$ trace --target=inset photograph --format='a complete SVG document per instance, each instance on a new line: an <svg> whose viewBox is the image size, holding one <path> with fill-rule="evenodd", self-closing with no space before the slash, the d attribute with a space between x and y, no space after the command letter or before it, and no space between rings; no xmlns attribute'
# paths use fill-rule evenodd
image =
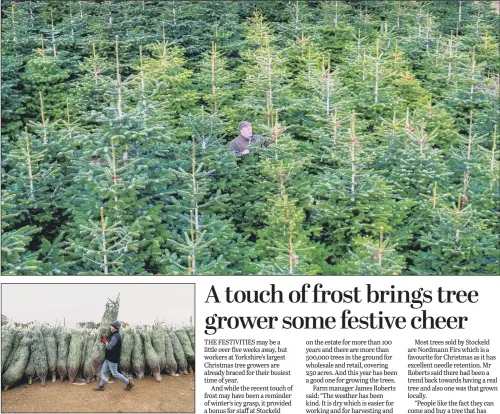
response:
<svg viewBox="0 0 500 414"><path fill-rule="evenodd" d="M2 412L17 413L87 412L92 413L115 412L132 412L193 413L195 405L195 369L194 284L2 284L1 299Z"/></svg>

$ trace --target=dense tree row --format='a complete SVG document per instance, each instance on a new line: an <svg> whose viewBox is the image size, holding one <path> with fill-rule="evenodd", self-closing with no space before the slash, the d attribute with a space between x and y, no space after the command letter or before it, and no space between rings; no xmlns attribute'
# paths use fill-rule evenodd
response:
<svg viewBox="0 0 500 414"><path fill-rule="evenodd" d="M499 37L498 18L487 1L310 1L251 2L222 1L62 2L11 1L2 3L2 274L429 274L499 274L499 170L498 151ZM239 158L229 151L227 143L238 135L238 123L243 120L251 121L256 134L273 137L268 148L251 148L250 156Z"/></svg>

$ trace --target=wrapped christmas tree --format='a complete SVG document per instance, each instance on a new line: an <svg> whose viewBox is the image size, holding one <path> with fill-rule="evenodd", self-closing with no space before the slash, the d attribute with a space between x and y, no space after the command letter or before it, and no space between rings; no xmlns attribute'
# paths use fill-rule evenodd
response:
<svg viewBox="0 0 500 414"><path fill-rule="evenodd" d="M21 341L19 345L13 358L12 362L9 367L6 371L2 376L2 383L4 386L4 390L6 391L13 385L23 377L24 373L29 361L31 352L30 351L31 346L32 338L30 334L25 334Z"/></svg>

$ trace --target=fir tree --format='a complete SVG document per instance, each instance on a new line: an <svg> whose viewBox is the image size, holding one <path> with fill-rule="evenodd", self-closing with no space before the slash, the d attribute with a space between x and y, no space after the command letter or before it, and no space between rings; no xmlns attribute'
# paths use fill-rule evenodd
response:
<svg viewBox="0 0 500 414"><path fill-rule="evenodd" d="M196 94L192 85L192 71L184 68L185 61L182 50L179 46L167 42L165 34L162 40L163 41L155 44L148 45L144 48L151 52L151 56L144 56L140 69L143 73L143 77L144 88L147 94L151 96L152 101L156 103L159 112L165 114L165 120L175 127L176 136L181 137L188 133L183 129L180 120L180 115L188 112L193 109L196 101ZM183 91L182 95L179 91Z"/></svg>
<svg viewBox="0 0 500 414"><path fill-rule="evenodd" d="M454 274L458 275L485 274L494 274L498 269L498 235L490 233L484 220L478 219L478 214L470 204L462 208L462 196L458 195L458 201L454 203L444 202L432 211L433 228L421 237L420 243L425 248L415 253L413 272L420 274Z"/></svg>
<svg viewBox="0 0 500 414"><path fill-rule="evenodd" d="M1 245L2 265L2 275L35 275L40 274L40 263L38 259L38 252L30 251L29 245L36 233L40 232L41 229L30 225L26 225L7 231L9 224L19 216L15 200L17 194L2 190L2 241Z"/></svg>
<svg viewBox="0 0 500 414"><path fill-rule="evenodd" d="M357 275L399 275L405 269L406 265L404 258L396 252L395 246L391 245L389 240L384 238L384 230L381 226L379 240L374 240L368 236L363 237L359 235L353 240L353 250L346 266L346 273Z"/></svg>
<svg viewBox="0 0 500 414"><path fill-rule="evenodd" d="M220 153L220 149L211 147L217 137L204 135L198 141L193 134L191 145L191 156L170 172L174 175L172 182L178 183L179 187L171 187L177 195L175 203L168 207L170 220L174 227L172 231L174 237L168 240L172 253L166 251L166 257L165 262L175 266L165 268L170 273L203 274L226 273L226 266L239 267L235 261L241 258L245 251L243 241L237 237L231 221L220 219L213 213L223 211L223 200L228 196L223 196L220 189L211 195L209 191L211 178L216 170L207 170L202 160L211 156L207 153ZM203 131L198 122L195 122L199 131ZM187 144L180 147L187 150ZM238 248L236 243L238 238Z"/></svg>
<svg viewBox="0 0 500 414"><path fill-rule="evenodd" d="M251 49L242 53L248 64L244 68L246 73L245 78L243 108L255 119L261 119L265 116L269 127L272 123L271 115L277 110L281 111L289 105L286 98L287 82L287 75L284 66L284 59L280 56L280 52L271 45L274 39L269 27L264 21L263 16L257 12L249 20L246 30L246 38L250 47L257 47L257 49Z"/></svg>
<svg viewBox="0 0 500 414"><path fill-rule="evenodd" d="M315 273L319 271L319 266L313 264L311 253L315 246L310 241L308 236L312 233L314 229L308 229L302 224L305 220L305 214L300 205L300 200L308 199L310 195L301 184L301 176L309 161L308 156L299 156L297 143L288 135L278 122L278 113L276 110L272 132L274 143L263 155L259 165L267 184L260 187L267 188L265 200L256 203L256 211L260 211L264 216L264 227L257 232L256 252L261 273L268 274L286 274Z"/></svg>
<svg viewBox="0 0 500 414"><path fill-rule="evenodd" d="M347 250L356 236L368 233L377 234L373 229L383 227L389 234L402 217L395 214L394 202L391 197L390 183L377 171L372 166L376 155L373 139L357 131L355 113L352 111L348 128L342 127L337 133L337 142L330 147L336 149L324 155L332 158L314 184L314 193L316 201L313 212L314 223L322 226L321 240L325 241L332 246L331 253L331 260L336 264L335 273L342 274L344 270L343 263Z"/></svg>
<svg viewBox="0 0 500 414"><path fill-rule="evenodd" d="M442 151L434 147L437 130L429 130L425 120L421 119L419 125L409 117L409 109L407 109L405 118L398 120L395 112L392 120L383 120L379 133L383 144L379 150L379 155L375 165L377 169L387 171L391 184L393 197L396 202L394 207L403 221L396 223L393 227L398 230L393 239L398 245L400 250L403 246L405 251L410 247L409 251L419 250L418 239L423 231L429 230L429 224L428 219L431 209L435 207L437 188L442 193L443 189L447 188L452 172L447 168Z"/></svg>
<svg viewBox="0 0 500 414"><path fill-rule="evenodd" d="M104 208L100 207L100 222L90 219L85 223L79 223L79 237L74 239L69 239L68 251L73 253L80 257L83 264L80 268L82 273L88 273L89 271L95 274L101 274L106 275L127 270L128 265L133 270L132 274L136 273L137 265L134 255L127 255L128 252L132 252L137 249L137 240L139 235L136 231L136 223L129 227L123 227L121 222L110 223L109 217L105 217Z"/></svg>
<svg viewBox="0 0 500 414"><path fill-rule="evenodd" d="M237 124L237 111L230 105L233 101L236 95L235 84L235 77L228 68L228 60L218 48L218 44L212 41L212 48L210 52L205 54L202 59L199 66L199 71L196 77L196 86L205 108L223 120L226 127L224 133L233 132L231 125Z"/></svg>
<svg viewBox="0 0 500 414"><path fill-rule="evenodd" d="M26 126L23 133L19 136L16 144L16 148L11 150L8 155L3 161L4 165L4 183L9 190L17 195L16 199L18 203L17 207L19 212L25 217L33 217L37 222L41 223L51 219L51 210L55 207L53 201L54 185L57 190L57 178L59 174L59 167L55 164L50 163L47 156L47 149L44 144L30 135Z"/></svg>
<svg viewBox="0 0 500 414"><path fill-rule="evenodd" d="M63 96L66 87L64 82L70 75L68 71L63 67L64 63L57 55L49 54L45 47L45 41L43 37L41 39L41 49L33 56L28 61L21 77L24 83L24 86L29 97L26 104L27 108L31 111L31 115L39 112L40 107L39 96L40 92L43 93L45 106L47 107L47 117L58 119L64 117L64 112L66 100Z"/></svg>
<svg viewBox="0 0 500 414"><path fill-rule="evenodd" d="M153 268L158 265L153 257L159 258L161 241L165 234L165 226L160 225L161 206L151 204L152 199L161 200L164 193L165 178L163 176L164 168L158 168L158 160L163 151L168 151L169 141L165 139L165 128L155 120L156 108L142 89L130 89L136 83L129 79L122 83L120 71L118 40L116 38L116 80L107 85L107 93L112 104L104 114L99 114L95 120L101 125L93 139L86 139L80 155L72 163L75 183L81 188L80 192L68 194L67 205L77 219L76 225L85 220L89 211L95 211L104 206L111 220L122 222L124 226L131 226L135 221L139 223L141 239L138 244L141 248L138 254L142 260L138 260L135 266L143 272L145 263ZM134 100L138 101L135 107L129 104Z"/></svg>

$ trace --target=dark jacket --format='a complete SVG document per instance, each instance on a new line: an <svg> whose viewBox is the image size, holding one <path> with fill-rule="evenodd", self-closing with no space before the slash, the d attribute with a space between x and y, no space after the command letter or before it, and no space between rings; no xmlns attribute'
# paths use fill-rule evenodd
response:
<svg viewBox="0 0 500 414"><path fill-rule="evenodd" d="M230 150L234 152L238 156L243 156L242 153L244 150L249 149L249 143L259 143L261 147L263 146L267 147L272 140L268 137L253 135L249 139L240 135L234 139L230 144Z"/></svg>
<svg viewBox="0 0 500 414"><path fill-rule="evenodd" d="M117 331L107 336L108 342L105 346L106 347L105 354L105 359L111 362L115 363L119 363L120 359L121 347L121 337L119 331Z"/></svg>

